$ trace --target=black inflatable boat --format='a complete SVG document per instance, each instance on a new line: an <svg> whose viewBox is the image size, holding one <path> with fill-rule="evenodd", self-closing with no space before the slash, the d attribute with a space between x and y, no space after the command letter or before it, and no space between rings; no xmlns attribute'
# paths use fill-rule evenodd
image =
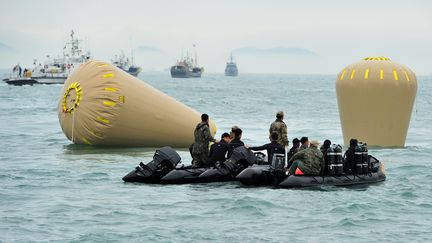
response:
<svg viewBox="0 0 432 243"><path fill-rule="evenodd" d="M308 176L304 175L298 176L294 175L286 176L283 170L276 168L278 166L269 165L252 166L244 170L235 178L243 184L256 186L263 185L272 185L278 187L285 188L306 187L327 185L332 186L346 186L362 184L376 183L385 180L386 178L384 170L384 165L374 157L369 155L368 158L368 169L361 172L355 172L350 174L344 173L332 175L328 173L322 176Z"/></svg>
<svg viewBox="0 0 432 243"><path fill-rule="evenodd" d="M211 169L207 170L199 176L200 182L214 182L233 181L239 173L249 166L256 164L266 163L263 157L258 156L243 146L234 149L232 154L230 158L226 161L218 165Z"/></svg>
<svg viewBox="0 0 432 243"><path fill-rule="evenodd" d="M235 180L235 176L241 171L251 165L255 163L263 163L265 157L260 154L255 154L243 146L234 149L232 154L230 158L224 162L218 164L212 168L200 168L188 167L178 168L170 172L165 176L161 180L162 183L169 184L202 183L230 181Z"/></svg>
<svg viewBox="0 0 432 243"><path fill-rule="evenodd" d="M383 181L387 178L381 170L377 172L372 172L365 174L350 175L318 176L297 176L293 175L289 176L278 185L278 187L284 188L307 187L327 185L330 186L347 186L365 184L375 183Z"/></svg>
<svg viewBox="0 0 432 243"><path fill-rule="evenodd" d="M199 176L209 168L203 167L198 167L187 166L183 167L177 168L176 169L169 172L168 174L161 178L161 183L170 184L178 184L193 183L197 183L201 182Z"/></svg>
<svg viewBox="0 0 432 243"><path fill-rule="evenodd" d="M142 162L132 171L122 178L124 182L132 182L155 183L160 183L161 178L163 177L171 171L181 162L181 158L175 150L168 146L156 150L156 151L151 162L144 164Z"/></svg>

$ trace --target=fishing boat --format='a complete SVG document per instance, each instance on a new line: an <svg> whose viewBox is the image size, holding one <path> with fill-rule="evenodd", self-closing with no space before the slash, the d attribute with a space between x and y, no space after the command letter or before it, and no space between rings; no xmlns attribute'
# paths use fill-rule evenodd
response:
<svg viewBox="0 0 432 243"><path fill-rule="evenodd" d="M131 58L126 57L123 51L121 51L121 53L117 56L116 54L115 56L112 60L112 62L115 66L132 75L136 77L142 70L142 68L138 66L134 65L133 57L133 53L131 51Z"/></svg>
<svg viewBox="0 0 432 243"><path fill-rule="evenodd" d="M186 57L182 57L181 59L177 61L176 65L172 66L170 70L171 76L173 78L200 78L204 70L204 68L202 67L198 67L197 56L196 49L195 52L195 59L191 58L187 53ZM195 49L195 44L194 47Z"/></svg>

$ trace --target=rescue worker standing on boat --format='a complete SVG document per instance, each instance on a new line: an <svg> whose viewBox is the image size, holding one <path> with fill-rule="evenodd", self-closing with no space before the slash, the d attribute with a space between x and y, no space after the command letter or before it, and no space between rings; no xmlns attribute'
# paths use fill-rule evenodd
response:
<svg viewBox="0 0 432 243"><path fill-rule="evenodd" d="M276 119L271 125L269 131L269 139L271 139L271 135L274 131L275 132L279 135L278 136L277 142L284 147L286 147L288 146L287 127L283 120L284 116L284 115L283 111L280 111L276 113Z"/></svg>
<svg viewBox="0 0 432 243"><path fill-rule="evenodd" d="M196 127L194 133L194 143L192 147L192 165L195 167L202 167L207 162L209 154L209 142L217 142L211 134L208 122L209 122L209 116L206 114L201 114L201 121Z"/></svg>

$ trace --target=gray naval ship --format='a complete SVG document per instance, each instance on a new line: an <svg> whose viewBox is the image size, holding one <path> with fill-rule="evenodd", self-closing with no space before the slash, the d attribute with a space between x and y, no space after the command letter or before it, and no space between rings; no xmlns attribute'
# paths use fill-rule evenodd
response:
<svg viewBox="0 0 432 243"><path fill-rule="evenodd" d="M230 58L231 59L227 62L225 70L225 76L234 76L232 77L238 76L238 69L236 64L233 60L233 56L231 54Z"/></svg>
<svg viewBox="0 0 432 243"><path fill-rule="evenodd" d="M195 50L195 59L191 58L187 53L186 57L182 57L179 61L177 61L176 65L172 66L170 70L172 79L173 78L200 78L203 72L204 72L204 68L202 67L198 67L197 60L197 55Z"/></svg>

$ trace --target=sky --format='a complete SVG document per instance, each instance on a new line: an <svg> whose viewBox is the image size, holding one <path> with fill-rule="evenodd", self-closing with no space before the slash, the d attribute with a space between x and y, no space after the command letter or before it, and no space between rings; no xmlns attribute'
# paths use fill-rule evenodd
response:
<svg viewBox="0 0 432 243"><path fill-rule="evenodd" d="M91 51L95 59L108 61L122 50L128 53L133 49L141 46L159 49L159 52L134 52L135 62L146 71L159 71L166 70L188 50L193 53L192 45L195 44L199 63L208 72L222 72L230 54L240 48L256 48L262 50L274 48L301 48L317 54L313 56L291 55L287 53L254 55L240 54L234 57L238 64L240 73L336 74L347 65L358 61L367 56L386 56L398 63L405 64L418 74L423 75L432 74L432 1L369 0L355 1L325 0L285 1L269 0L265 1L217 0L148 1L144 0L130 1L95 0L53 1L0 0L0 42L13 50L0 52L0 68L8 68L17 63L29 66L35 58L43 62L47 54L54 56L59 55L73 28L76 37L83 39L83 47Z"/></svg>

